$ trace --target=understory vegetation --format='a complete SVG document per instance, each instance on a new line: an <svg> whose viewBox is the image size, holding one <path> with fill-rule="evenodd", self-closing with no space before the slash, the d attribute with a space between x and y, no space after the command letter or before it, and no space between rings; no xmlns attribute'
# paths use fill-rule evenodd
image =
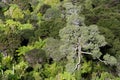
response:
<svg viewBox="0 0 120 80"><path fill-rule="evenodd" d="M0 80L120 80L120 0L0 0Z"/></svg>

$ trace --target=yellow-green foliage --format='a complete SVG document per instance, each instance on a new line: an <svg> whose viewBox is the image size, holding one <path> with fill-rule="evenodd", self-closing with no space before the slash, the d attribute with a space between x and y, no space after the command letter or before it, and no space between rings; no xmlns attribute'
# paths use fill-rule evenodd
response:
<svg viewBox="0 0 120 80"><path fill-rule="evenodd" d="M44 3L52 6L53 7L59 4L60 2L60 0L44 0Z"/></svg>
<svg viewBox="0 0 120 80"><path fill-rule="evenodd" d="M85 0L85 8L87 9L91 9L92 8L92 4L91 6L92 2L91 0Z"/></svg>
<svg viewBox="0 0 120 80"><path fill-rule="evenodd" d="M44 80L76 80L74 75L73 75L68 72L62 72L64 73L60 73L55 77L51 77Z"/></svg>
<svg viewBox="0 0 120 80"><path fill-rule="evenodd" d="M25 53L35 48L38 49L44 48L43 47L45 43L45 40L38 39L40 40L35 42L31 45L30 45L19 47L19 49L15 51L19 53L18 54L19 56L24 55L25 55Z"/></svg>
<svg viewBox="0 0 120 80"><path fill-rule="evenodd" d="M81 73L87 73L91 72L92 68L92 66L90 65L92 65L90 61L88 62L85 61L82 65L84 66L81 66Z"/></svg>
<svg viewBox="0 0 120 80"><path fill-rule="evenodd" d="M2 61L2 65L6 66L9 65L10 65L11 61L12 61L12 57L11 56L7 56L5 57L4 57ZM8 64L8 63L9 63L10 64Z"/></svg>
<svg viewBox="0 0 120 80"><path fill-rule="evenodd" d="M14 4L12 5L11 5L9 9L3 14L6 16L8 16L14 19L23 19L24 17L23 11L19 8L20 7Z"/></svg>
<svg viewBox="0 0 120 80"><path fill-rule="evenodd" d="M0 27L1 30L4 31L5 34L8 34L12 32L12 33L16 33L21 30L29 29L33 29L33 26L32 25L28 23L24 24L22 24L18 21L15 21L11 19L7 19L9 20L6 20L5 24L1 22Z"/></svg>
<svg viewBox="0 0 120 80"><path fill-rule="evenodd" d="M75 76L68 72L63 72L65 73L60 73L56 76L56 80L76 80L75 77Z"/></svg>
<svg viewBox="0 0 120 80"><path fill-rule="evenodd" d="M16 74L20 77L24 75L25 70L28 66L26 62L22 61L21 62L15 65L14 67L15 73L18 73Z"/></svg>
<svg viewBox="0 0 120 80"><path fill-rule="evenodd" d="M53 77L54 79L55 76L63 71L63 66L58 65L57 63L54 63L50 65L48 64L45 65L45 68L43 74L44 72L44 76L45 74L48 79L50 79L48 78Z"/></svg>

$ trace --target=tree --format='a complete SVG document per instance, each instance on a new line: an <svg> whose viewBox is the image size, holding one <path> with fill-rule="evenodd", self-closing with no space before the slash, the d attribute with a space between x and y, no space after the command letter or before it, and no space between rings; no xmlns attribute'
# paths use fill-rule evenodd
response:
<svg viewBox="0 0 120 80"><path fill-rule="evenodd" d="M59 34L60 34L61 41L63 42L63 46L62 44L60 47L61 54L67 55L68 63L66 66L68 71L71 70L72 70L72 72L77 69L79 69L81 64L81 60L83 56L83 54L88 54L93 55L91 56L95 59L99 59L102 54L100 51L100 47L105 46L106 44L104 36L100 35L99 32L98 27L95 25L86 26L84 23L84 19L83 18L79 16L79 11L78 11L80 7L75 5L71 5L73 4L71 3L70 2L65 4L67 15L66 13L67 19L67 26L65 28L61 29ZM68 3L69 5L71 7L68 7ZM75 69L74 67L75 65ZM71 11L73 12L70 12Z"/></svg>
<svg viewBox="0 0 120 80"><path fill-rule="evenodd" d="M105 37L103 35L100 35L100 33L98 29L97 25L90 25L90 26L87 26L84 24L84 18L79 16L79 12L81 12L79 11L80 10L80 6L73 5L71 2L68 2L64 4L65 9L66 8L66 18L67 18L67 24L66 27L64 27L63 29L60 30L59 35L60 37L61 44L59 45L59 47L56 44L55 46L57 46L57 47L54 48L54 47L52 47L53 50L52 51L55 52L57 50L57 53L60 53L58 55L56 54L57 55L56 58L60 55L62 55L61 59L63 57L66 57L67 60L67 64L66 64L66 71L68 71L68 72L74 72L75 70L79 70L81 66L82 58L83 59L85 54L88 54L91 55L91 57L93 57L93 59L98 59L99 61L104 62L105 64L107 64L107 61L109 59L110 56L107 57L105 56L105 58L107 58L107 59L105 59L106 61L104 61L100 59L101 55L102 55L102 53L101 54L100 47L102 47L105 46L108 43L105 41ZM113 63L116 63L116 59L114 57L111 57L113 59L114 62ZM51 46L50 46L48 44L49 48L48 49L51 50ZM52 41L55 42L55 40L53 40L51 41L52 44ZM56 49L58 47L59 49ZM53 56L52 58L54 58ZM54 46L54 45L51 45ZM52 54L52 52L51 53ZM61 60L59 59L59 60ZM54 49L55 49L55 50ZM114 59L113 58L114 58ZM108 63L109 64L109 63Z"/></svg>
<svg viewBox="0 0 120 80"><path fill-rule="evenodd" d="M116 68L116 72L119 76L120 71L119 71L120 69L118 67L120 63L119 62L120 46L119 48L120 42L120 34L119 36L120 32L119 34L120 27L119 29L120 23L119 25L120 21L119 9L118 9L120 6L119 4L120 2L119 0L110 0L108 1L104 0L98 1L100 0L91 0L91 4L88 5L87 3L86 5L90 6L94 6L89 8L85 7L84 6L84 10L83 12L86 18L85 23L86 21L87 26L88 25L93 23L98 25L100 30L101 34L105 36L106 40L107 43L109 43L105 46L101 48L101 51L105 53L104 54L109 54L113 56L117 59L117 65L114 65L118 68ZM110 57L109 57L107 61L110 62L108 61L109 59L111 64L112 60ZM107 70L110 71L114 68ZM86 0L84 1L88 1L90 0ZM112 73L114 74L113 71ZM108 56L110 55L106 55Z"/></svg>

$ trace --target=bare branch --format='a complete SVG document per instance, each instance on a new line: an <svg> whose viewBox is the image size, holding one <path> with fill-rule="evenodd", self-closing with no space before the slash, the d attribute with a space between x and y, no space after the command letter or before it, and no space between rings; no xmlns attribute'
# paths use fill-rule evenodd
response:
<svg viewBox="0 0 120 80"><path fill-rule="evenodd" d="M79 45L76 50L78 49L78 63L76 65L74 69L74 71L80 68L81 59L81 55L82 53L85 54L92 54L88 52L82 52L81 50L81 46Z"/></svg>
<svg viewBox="0 0 120 80"><path fill-rule="evenodd" d="M75 67L74 70L74 71L80 68L81 58L81 49L80 40L78 40L78 43L76 51L77 51L78 55L78 62Z"/></svg>
<svg viewBox="0 0 120 80"><path fill-rule="evenodd" d="M81 56L78 56L78 62L75 67L73 72L78 69L80 68L81 58Z"/></svg>
<svg viewBox="0 0 120 80"><path fill-rule="evenodd" d="M107 64L107 62L102 60L99 58L97 58L99 61L104 63Z"/></svg>
<svg viewBox="0 0 120 80"><path fill-rule="evenodd" d="M91 54L93 53L85 52L80 52L83 54Z"/></svg>

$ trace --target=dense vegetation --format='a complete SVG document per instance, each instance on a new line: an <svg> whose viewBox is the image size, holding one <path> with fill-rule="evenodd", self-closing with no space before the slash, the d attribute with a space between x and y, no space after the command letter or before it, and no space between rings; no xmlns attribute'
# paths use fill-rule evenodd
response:
<svg viewBox="0 0 120 80"><path fill-rule="evenodd" d="M120 80L120 0L4 0L0 1L0 80Z"/></svg>

